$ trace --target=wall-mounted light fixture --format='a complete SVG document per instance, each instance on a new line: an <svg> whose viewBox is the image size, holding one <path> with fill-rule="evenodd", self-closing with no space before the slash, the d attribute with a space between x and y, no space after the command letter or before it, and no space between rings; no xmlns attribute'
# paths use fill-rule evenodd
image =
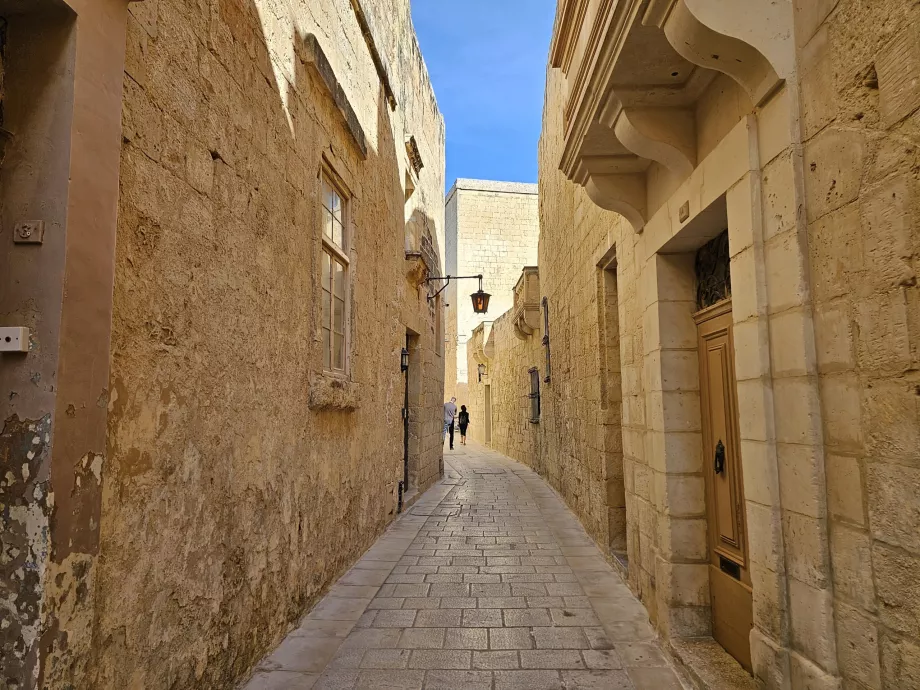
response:
<svg viewBox="0 0 920 690"><path fill-rule="evenodd" d="M471 295L474 312L477 314L483 314L487 313L489 302L491 295L483 291L482 286L483 274L473 276L455 276L433 277L426 279L426 282L442 280L446 282L437 292L427 297L428 301L433 299L446 289L451 280L472 279L478 279L479 283L479 290Z"/></svg>
<svg viewBox="0 0 920 690"><path fill-rule="evenodd" d="M478 366L478 381L480 382L482 381L482 377L486 374L486 365L480 363Z"/></svg>
<svg viewBox="0 0 920 690"><path fill-rule="evenodd" d="M401 351L401 371L404 372L409 369L409 352L405 347Z"/></svg>

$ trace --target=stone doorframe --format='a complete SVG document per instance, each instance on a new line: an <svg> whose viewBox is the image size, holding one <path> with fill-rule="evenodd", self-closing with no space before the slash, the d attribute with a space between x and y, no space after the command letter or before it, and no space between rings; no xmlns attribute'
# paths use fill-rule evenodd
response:
<svg viewBox="0 0 920 690"><path fill-rule="evenodd" d="M32 466L26 490L9 497L9 486L0 492L0 503L12 499L32 520L23 568L38 575L33 581L18 582L11 623L0 639L4 652L9 642L21 646L5 672L25 689L63 684L90 688L83 661L92 642L94 567L98 555L103 476L106 470L107 414L121 142L122 103L128 0L0 0L0 13L7 21L7 125L10 129L2 172L3 222L0 231L0 273L9 271L0 307L6 325L31 328L30 353L3 357L0 363L2 426L0 453L12 467ZM11 234L17 222L45 220L43 244L26 246L12 242ZM51 52L34 54L50 37L54 42ZM16 430L19 426L30 432L24 442Z"/></svg>
<svg viewBox="0 0 920 690"><path fill-rule="evenodd" d="M755 114L745 117L695 170L635 239L644 274L646 402L649 421L647 451L658 509L658 545L655 570L658 623L664 633L672 638L709 636L711 621L709 592L696 329L691 316L695 310L694 251L728 226L731 259L733 314L743 476L749 536L755 626L751 639L754 674L770 688L837 688L838 678L828 543L822 416L819 402L805 226L801 211L804 194L800 144L790 134L793 91L784 87ZM688 202L690 217L682 223L676 210Z"/></svg>

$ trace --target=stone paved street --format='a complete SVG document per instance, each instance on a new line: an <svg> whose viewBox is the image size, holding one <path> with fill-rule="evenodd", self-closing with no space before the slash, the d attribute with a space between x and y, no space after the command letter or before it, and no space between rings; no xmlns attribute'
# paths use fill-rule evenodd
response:
<svg viewBox="0 0 920 690"><path fill-rule="evenodd" d="M447 478L424 495L341 579L275 651L263 661L244 690L288 690L359 688L536 690L562 688L680 690L682 686L660 651L644 610L555 493L529 468L479 446L471 445L446 454Z"/></svg>

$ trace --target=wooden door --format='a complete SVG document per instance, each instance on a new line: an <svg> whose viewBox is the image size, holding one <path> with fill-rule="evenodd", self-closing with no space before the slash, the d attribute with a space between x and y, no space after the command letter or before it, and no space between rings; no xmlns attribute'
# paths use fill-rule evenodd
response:
<svg viewBox="0 0 920 690"><path fill-rule="evenodd" d="M695 315L698 331L699 345L704 461L710 558L710 588L713 624L713 637L750 672L751 662L749 637L753 626L751 581L750 577L739 434L731 306L729 299L703 310Z"/></svg>

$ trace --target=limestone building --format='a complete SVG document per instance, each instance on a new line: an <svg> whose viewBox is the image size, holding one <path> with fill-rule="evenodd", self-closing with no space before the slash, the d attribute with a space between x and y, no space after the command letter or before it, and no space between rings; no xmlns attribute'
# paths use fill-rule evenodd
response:
<svg viewBox="0 0 920 690"><path fill-rule="evenodd" d="M475 282L463 281L451 284L445 292L446 320L445 384L447 397L456 396L461 404L467 399L467 381L477 373L467 371L467 342L476 326L501 314L511 306L511 291L523 266L536 264L539 227L537 197L537 185L479 180L457 179L447 196L446 207L446 270L449 275L483 275L483 289L492 295L488 313L484 315L475 314L468 296L477 289Z"/></svg>
<svg viewBox="0 0 920 690"><path fill-rule="evenodd" d="M470 397L489 402L492 428L479 427L494 447L532 465L554 485L621 566L655 624L700 687L822 689L920 689L920 415L920 233L917 132L920 125L920 6L905 0L755 0L733 3L704 0L560 1L552 42L540 153L540 240L538 274L523 274L514 309L473 335L468 366L487 363L488 375L470 386Z"/></svg>
<svg viewBox="0 0 920 690"><path fill-rule="evenodd" d="M441 477L440 420L443 395L443 321L424 278L441 273L444 235L444 127L411 24L409 0L217 0L208 3L179 0L0 0L2 73L0 217L0 328L0 375L0 686L5 688L230 689L394 518L401 505Z"/></svg>

